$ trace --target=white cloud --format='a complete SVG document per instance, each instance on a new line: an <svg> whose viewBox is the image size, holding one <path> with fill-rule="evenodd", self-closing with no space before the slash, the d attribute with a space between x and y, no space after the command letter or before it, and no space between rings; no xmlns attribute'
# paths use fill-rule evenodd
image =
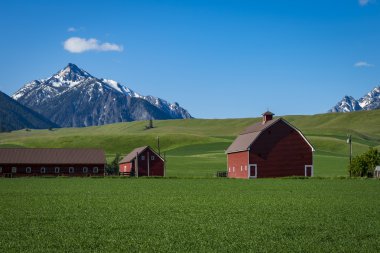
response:
<svg viewBox="0 0 380 253"><path fill-rule="evenodd" d="M364 61L360 61L358 62L357 62L353 65L356 67L360 67L358 68L365 67L374 67L374 65L372 64L370 64Z"/></svg>
<svg viewBox="0 0 380 253"><path fill-rule="evenodd" d="M371 3L375 3L377 1L375 0L358 0L359 5L364 6L365 6Z"/></svg>
<svg viewBox="0 0 380 253"><path fill-rule="evenodd" d="M79 30L74 27L70 27L66 30L69 32L77 32L75 31Z"/></svg>
<svg viewBox="0 0 380 253"><path fill-rule="evenodd" d="M76 37L71 37L64 42L64 49L72 53L82 53L88 51L115 51L119 52L123 51L123 47L124 46L106 42L105 43L101 43L96 39L92 38L88 39Z"/></svg>

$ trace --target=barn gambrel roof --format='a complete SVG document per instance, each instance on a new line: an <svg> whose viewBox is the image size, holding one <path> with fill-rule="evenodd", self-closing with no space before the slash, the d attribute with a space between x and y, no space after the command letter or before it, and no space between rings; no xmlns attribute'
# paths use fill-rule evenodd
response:
<svg viewBox="0 0 380 253"><path fill-rule="evenodd" d="M314 147L311 144L302 133L301 131L282 118L279 118L265 122L260 122L252 125L245 129L234 141L228 148L226 151L227 154L232 153L240 152L249 150L249 149L254 143L262 133L262 132L280 121L283 122L292 128L300 134L300 135L310 147L313 151L315 151Z"/></svg>

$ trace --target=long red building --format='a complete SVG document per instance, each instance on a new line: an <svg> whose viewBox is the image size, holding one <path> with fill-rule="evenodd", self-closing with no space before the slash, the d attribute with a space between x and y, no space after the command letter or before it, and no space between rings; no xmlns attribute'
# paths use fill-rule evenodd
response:
<svg viewBox="0 0 380 253"><path fill-rule="evenodd" d="M227 155L227 163L228 177L233 178L259 178L274 177L297 176L313 176L313 154L314 148L301 132L285 120L281 118L273 119L273 113L268 111L263 114L263 121L249 127L239 135L226 151Z"/></svg>
<svg viewBox="0 0 380 253"><path fill-rule="evenodd" d="M123 158L119 163L119 169L120 175L133 176L138 176L136 177L145 176L165 176L165 162L163 158L149 146L144 146L135 149Z"/></svg>
<svg viewBox="0 0 380 253"><path fill-rule="evenodd" d="M0 148L0 176L12 177L25 176L104 176L106 160L104 151L100 149L89 149L45 148Z"/></svg>

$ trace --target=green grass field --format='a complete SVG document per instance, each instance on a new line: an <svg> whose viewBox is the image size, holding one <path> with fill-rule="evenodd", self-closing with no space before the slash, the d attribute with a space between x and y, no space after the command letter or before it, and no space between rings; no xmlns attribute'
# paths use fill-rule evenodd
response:
<svg viewBox="0 0 380 253"><path fill-rule="evenodd" d="M273 179L247 180L221 179L136 179L102 178L98 179L84 178L19 178L17 179L0 179L0 252L246 252L250 251L261 252L380 252L380 216L379 180L369 179Z"/></svg>
<svg viewBox="0 0 380 253"><path fill-rule="evenodd" d="M108 160L113 159L115 153L128 154L134 147L149 145L156 148L156 140L159 135L162 151L166 153L167 163L167 175L173 177L212 177L217 170L226 170L226 157L224 152L238 134L248 126L261 120L261 118L253 118L249 119L216 119L212 120L198 119L154 121L155 129L144 130L148 122L138 122L120 123L96 127L55 129L54 131L44 130L37 130L27 131L23 130L0 134L0 147L91 147L102 148L106 151ZM308 116L285 116L284 118L301 130L315 147L314 166L315 175L328 177L347 175L348 156L349 148L346 142L347 133L353 135L353 149L354 155L362 153L370 147L380 147L380 110L348 113L323 114Z"/></svg>

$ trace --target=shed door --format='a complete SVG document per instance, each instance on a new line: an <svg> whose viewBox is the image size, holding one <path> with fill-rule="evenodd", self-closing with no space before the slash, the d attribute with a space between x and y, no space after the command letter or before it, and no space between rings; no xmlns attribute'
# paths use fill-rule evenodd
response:
<svg viewBox="0 0 380 253"><path fill-rule="evenodd" d="M313 166L311 165L305 165L305 177L312 177L313 175Z"/></svg>
<svg viewBox="0 0 380 253"><path fill-rule="evenodd" d="M249 178L257 178L257 164L250 164L249 167Z"/></svg>

